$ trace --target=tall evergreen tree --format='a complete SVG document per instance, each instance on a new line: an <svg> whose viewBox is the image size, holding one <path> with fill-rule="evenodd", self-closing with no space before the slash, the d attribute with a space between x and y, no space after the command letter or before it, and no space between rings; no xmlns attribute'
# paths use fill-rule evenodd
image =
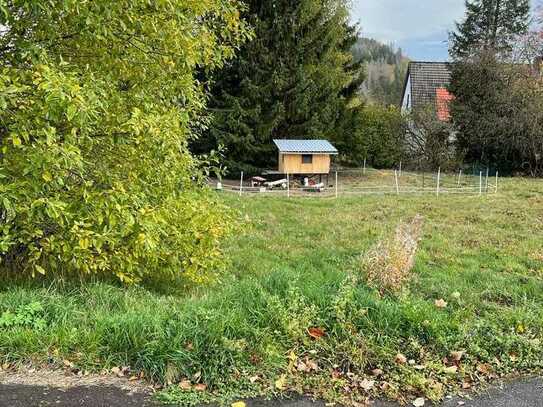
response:
<svg viewBox="0 0 543 407"><path fill-rule="evenodd" d="M210 127L194 146L196 151L206 151L221 144L226 147L229 168L254 170L275 164L276 155L272 142L272 138L339 138L336 129L349 127L338 122L352 119L352 115L346 113L353 105L364 77L361 64L354 63L350 51L357 38L357 29L349 24L349 12L346 0L246 0L247 8L244 17L255 28L255 38L241 49L236 60L216 76L211 103L211 110L214 116Z"/></svg>
<svg viewBox="0 0 543 407"><path fill-rule="evenodd" d="M456 32L451 33L451 41L450 54L455 59L460 59L474 55L480 50L491 51L498 55L507 56L512 50L514 41L517 35L527 32L529 26L530 0L466 0L466 15L464 21L457 23Z"/></svg>

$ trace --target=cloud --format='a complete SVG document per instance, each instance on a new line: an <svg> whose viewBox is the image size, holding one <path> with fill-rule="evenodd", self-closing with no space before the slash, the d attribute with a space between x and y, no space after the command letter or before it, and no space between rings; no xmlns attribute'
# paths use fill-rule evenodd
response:
<svg viewBox="0 0 543 407"><path fill-rule="evenodd" d="M448 30L453 26L454 21L462 17L464 12L464 0L353 0L353 16L355 20L360 22L363 32L378 34L383 41L399 41L415 37L425 37Z"/></svg>
<svg viewBox="0 0 543 407"><path fill-rule="evenodd" d="M462 19L465 11L464 0L353 0L352 19L360 24L363 35L388 43L393 43L403 48L410 58L422 60L445 60L448 56L448 49L447 40L449 31L454 28L454 22ZM543 7L543 0L532 0L533 8Z"/></svg>

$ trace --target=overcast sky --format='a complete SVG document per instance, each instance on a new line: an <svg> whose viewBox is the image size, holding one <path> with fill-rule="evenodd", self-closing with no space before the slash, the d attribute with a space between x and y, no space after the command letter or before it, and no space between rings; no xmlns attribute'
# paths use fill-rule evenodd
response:
<svg viewBox="0 0 543 407"><path fill-rule="evenodd" d="M416 60L442 61L448 58L448 47L447 43L448 33L454 26L454 21L462 18L464 14L464 0L353 0L353 20L360 23L363 35L386 42L392 42L397 46L401 47L410 58Z"/></svg>

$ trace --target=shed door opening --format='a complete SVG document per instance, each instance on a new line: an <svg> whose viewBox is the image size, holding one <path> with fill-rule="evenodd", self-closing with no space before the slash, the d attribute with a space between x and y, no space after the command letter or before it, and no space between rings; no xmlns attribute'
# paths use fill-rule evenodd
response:
<svg viewBox="0 0 543 407"><path fill-rule="evenodd" d="M313 160L313 155L309 154L303 154L302 157L302 164L312 164Z"/></svg>

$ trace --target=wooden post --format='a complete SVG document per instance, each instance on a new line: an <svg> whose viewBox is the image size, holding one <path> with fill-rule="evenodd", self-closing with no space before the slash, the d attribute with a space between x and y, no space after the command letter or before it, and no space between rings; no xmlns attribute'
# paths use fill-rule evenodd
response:
<svg viewBox="0 0 543 407"><path fill-rule="evenodd" d="M438 171L437 180L436 195L438 198L440 193L440 188L441 170L439 166Z"/></svg>
<svg viewBox="0 0 543 407"><path fill-rule="evenodd" d="M399 188L398 173L396 169L394 173L395 177L395 181L396 191L397 195L399 195Z"/></svg>
<svg viewBox="0 0 543 407"><path fill-rule="evenodd" d="M495 190L496 195L498 192L498 171L496 171L496 177Z"/></svg>
<svg viewBox="0 0 543 407"><path fill-rule="evenodd" d="M335 175L335 197L337 200L338 196L338 173L336 170Z"/></svg>
<svg viewBox="0 0 543 407"><path fill-rule="evenodd" d="M488 193L489 187L489 169L487 166L486 175L485 188L485 192Z"/></svg>
<svg viewBox="0 0 543 407"><path fill-rule="evenodd" d="M402 175L402 161L400 161L399 166L399 174L398 174L400 178Z"/></svg>
<svg viewBox="0 0 543 407"><path fill-rule="evenodd" d="M363 175L366 175L366 158L364 158L363 171Z"/></svg>
<svg viewBox="0 0 543 407"><path fill-rule="evenodd" d="M480 176L479 191L479 195L482 195L483 183L483 173L484 172L480 171Z"/></svg>
<svg viewBox="0 0 543 407"><path fill-rule="evenodd" d="M286 176L287 178L287 197L290 198L290 176L287 172Z"/></svg>
<svg viewBox="0 0 543 407"><path fill-rule="evenodd" d="M461 170L460 168L457 182L457 186L460 187L460 185L462 174L462 168Z"/></svg>
<svg viewBox="0 0 543 407"><path fill-rule="evenodd" d="M242 196L243 190L243 182L244 174L242 170L240 180L240 190L239 195Z"/></svg>

